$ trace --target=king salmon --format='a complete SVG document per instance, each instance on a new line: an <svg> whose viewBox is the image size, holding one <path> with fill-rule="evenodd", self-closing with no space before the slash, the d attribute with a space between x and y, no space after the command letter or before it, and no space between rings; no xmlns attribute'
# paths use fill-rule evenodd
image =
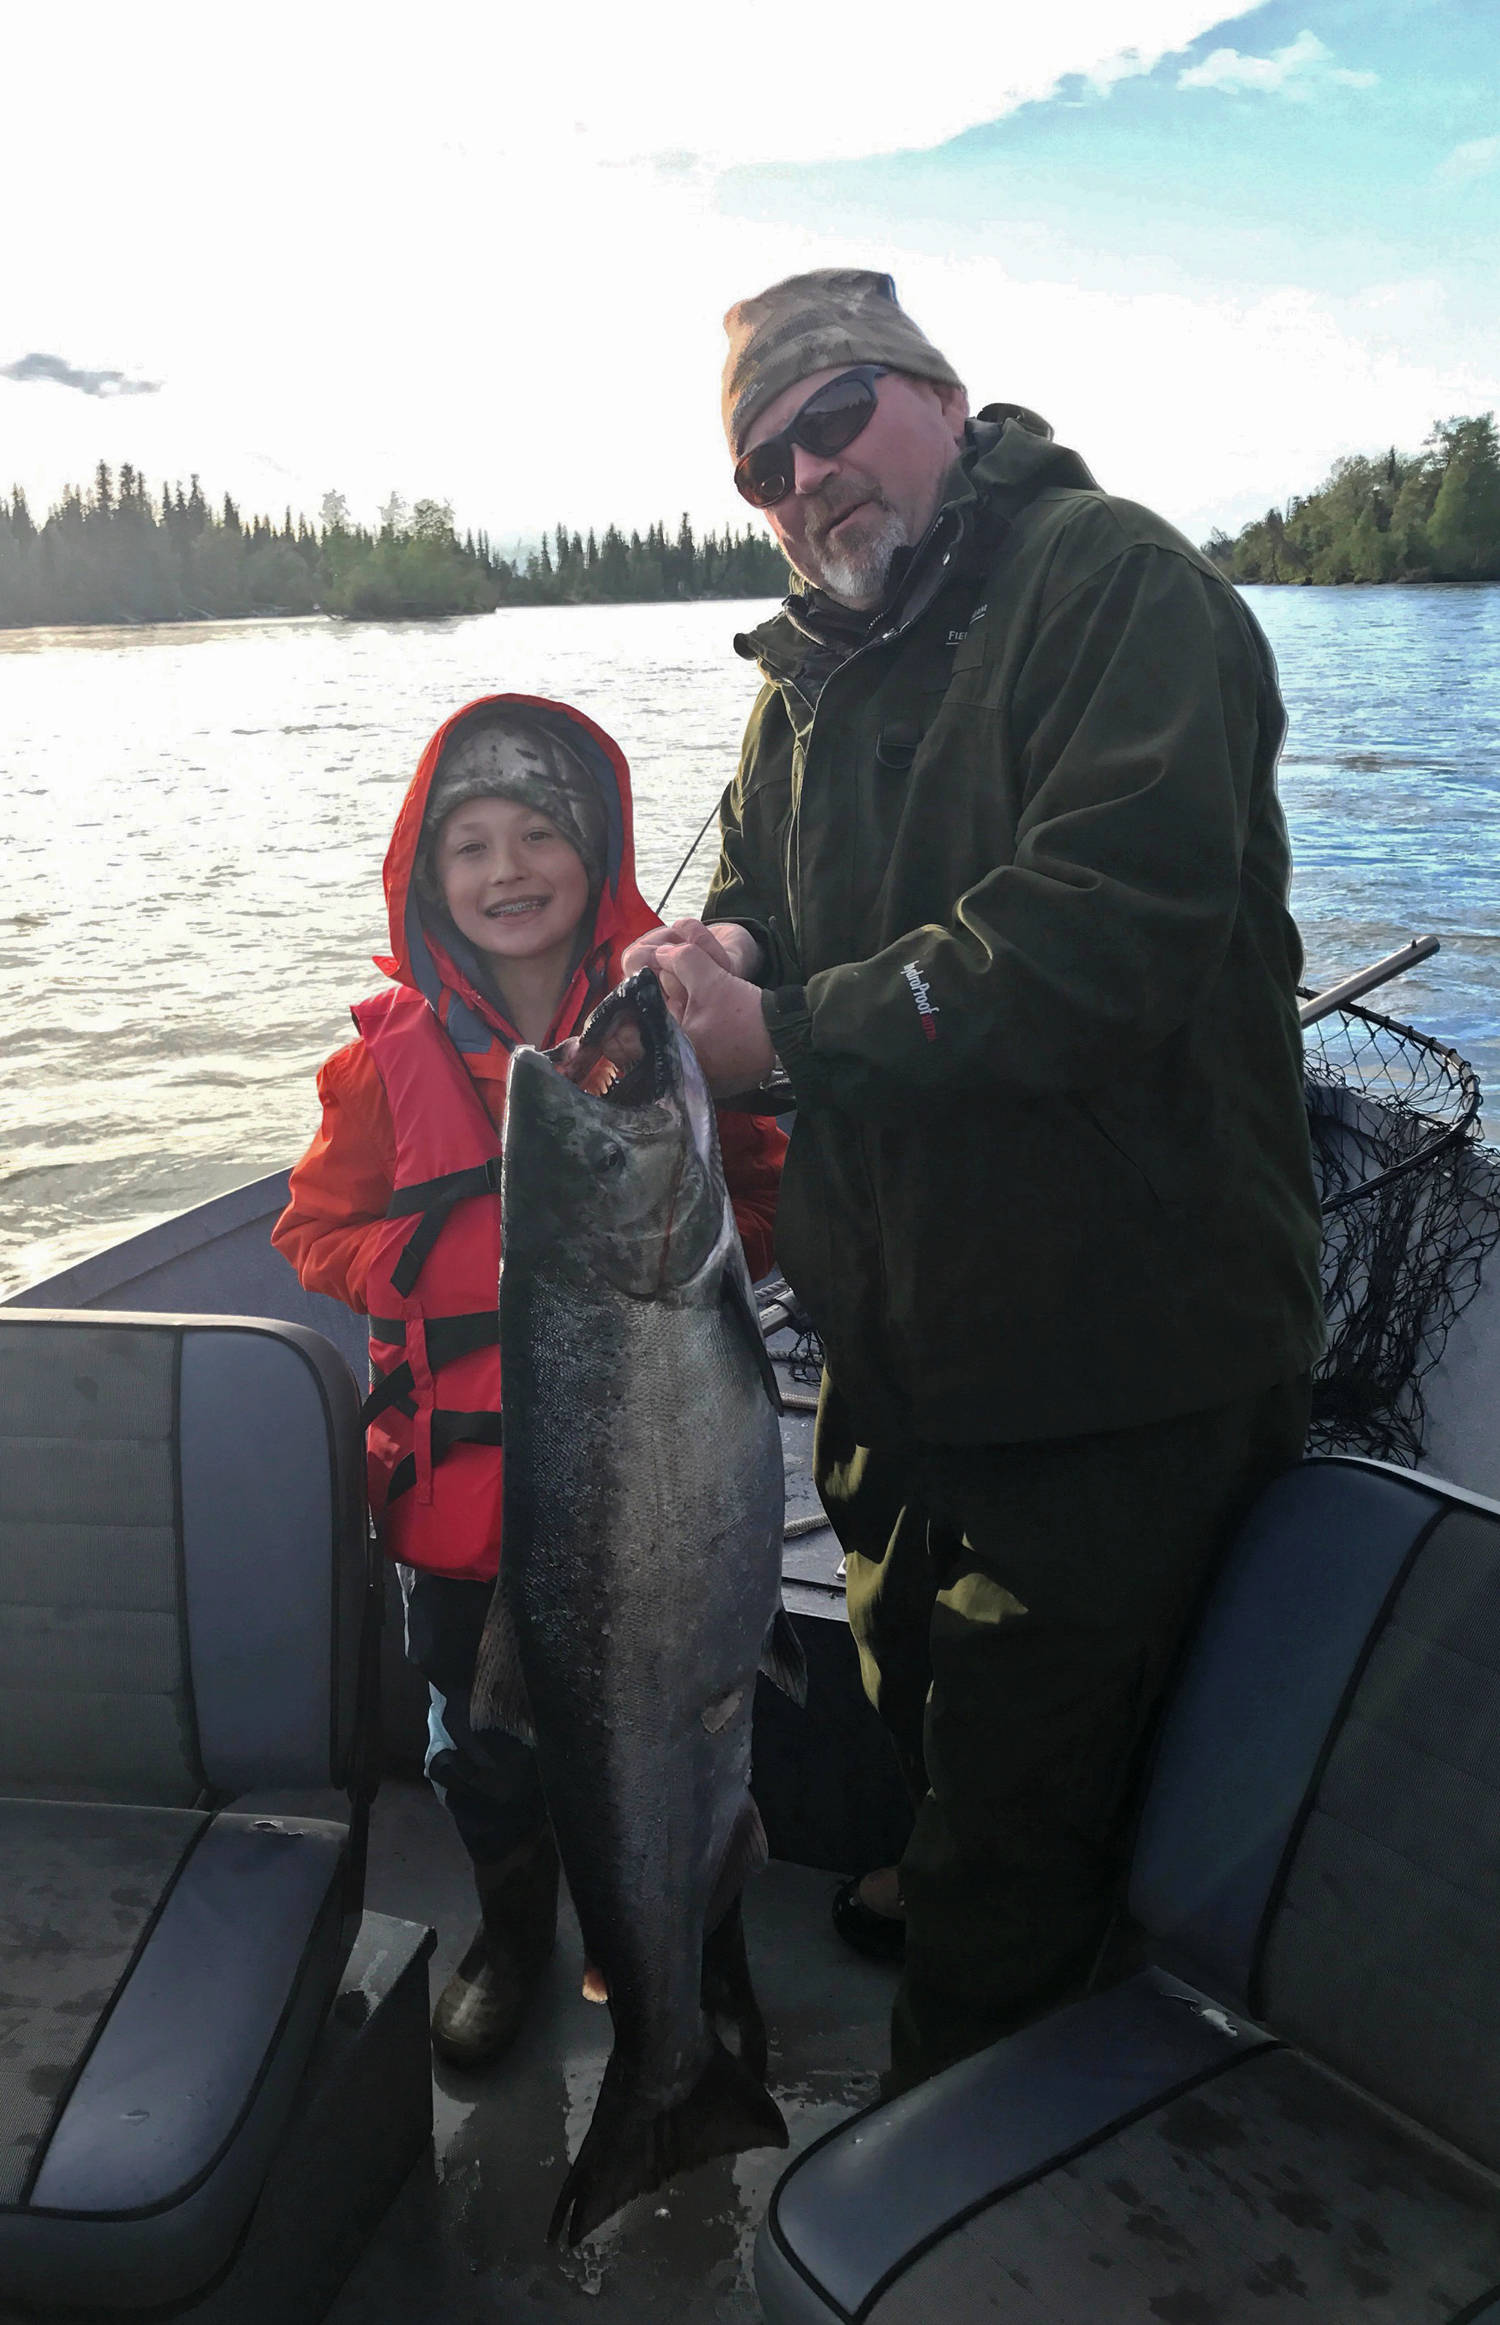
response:
<svg viewBox="0 0 1500 2325"><path fill-rule="evenodd" d="M780 1602L784 1487L776 1389L721 1168L714 1109L696 1059L648 970L604 1001L567 1055L522 1049L511 1062L503 1137L500 1341L505 1412L502 1562L477 1663L471 1716L532 1742L590 1964L607 1985L614 2039L593 2119L559 2197L548 2234L575 2243L634 2196L711 2157L788 2141L784 2120L765 2086L766 2038L746 1964L739 1895L767 1845L749 1789L752 1700L761 1666L801 1701L806 1683L800 1648Z"/></svg>

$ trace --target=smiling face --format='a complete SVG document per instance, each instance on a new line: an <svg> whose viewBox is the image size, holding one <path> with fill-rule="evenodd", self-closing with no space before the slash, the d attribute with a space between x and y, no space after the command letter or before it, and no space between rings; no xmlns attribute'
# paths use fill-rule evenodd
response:
<svg viewBox="0 0 1500 2325"><path fill-rule="evenodd" d="M506 964L524 962L565 974L590 897L588 874L578 853L547 815L520 800L483 796L456 807L445 820L438 835L433 864L451 920L498 975Z"/></svg>
<svg viewBox="0 0 1500 2325"><path fill-rule="evenodd" d="M943 483L958 451L969 406L964 390L890 371L876 383L876 408L864 430L841 452L826 459L795 447L793 490L765 513L792 566L804 578L848 606L864 611L881 602L894 551L919 541L937 509ZM744 439L747 451L783 430L813 391L848 367L836 366L801 379L762 411Z"/></svg>

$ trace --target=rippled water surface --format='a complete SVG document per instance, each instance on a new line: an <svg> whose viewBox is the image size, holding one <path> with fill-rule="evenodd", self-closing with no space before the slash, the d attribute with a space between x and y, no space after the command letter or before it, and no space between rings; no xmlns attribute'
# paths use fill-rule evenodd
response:
<svg viewBox="0 0 1500 2325"><path fill-rule="evenodd" d="M756 674L730 651L731 633L763 608L701 605L507 611L475 620L422 626L296 622L0 635L0 786L5 874L0 887L0 1293L294 1156L315 1126L314 1066L347 1032L347 1004L378 984L368 957L384 943L379 866L401 791L432 728L467 698L500 688L572 700L619 738L634 769L641 889L654 903L730 771ZM1298 858L1296 895L1313 981L1326 981L1430 928L1445 950L1391 994L1391 1010L1448 1038L1500 1083L1500 588L1461 589L1253 590L1247 593L1276 647L1292 720L1282 782ZM700 901L712 857L707 842L676 893L684 908Z"/></svg>

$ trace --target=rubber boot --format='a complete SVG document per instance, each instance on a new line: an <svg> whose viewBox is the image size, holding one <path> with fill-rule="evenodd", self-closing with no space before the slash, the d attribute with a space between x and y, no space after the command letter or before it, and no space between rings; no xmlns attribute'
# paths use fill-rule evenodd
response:
<svg viewBox="0 0 1500 2325"><path fill-rule="evenodd" d="M496 1865L474 1867L483 1921L474 1939L438 1999L432 2018L432 2044L439 2057L457 2067L480 2067L497 2058L515 2041L532 1991L555 1942L559 1870L554 1840L549 1826Z"/></svg>

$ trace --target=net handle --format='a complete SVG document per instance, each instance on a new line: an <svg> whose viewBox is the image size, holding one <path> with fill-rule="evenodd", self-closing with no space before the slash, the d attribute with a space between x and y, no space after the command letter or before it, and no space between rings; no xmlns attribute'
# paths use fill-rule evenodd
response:
<svg viewBox="0 0 1500 2325"><path fill-rule="evenodd" d="M1353 1000L1402 975L1440 950L1440 940L1433 934L1412 941L1398 951L1312 996L1299 1010L1299 1022L1304 1029Z"/></svg>

